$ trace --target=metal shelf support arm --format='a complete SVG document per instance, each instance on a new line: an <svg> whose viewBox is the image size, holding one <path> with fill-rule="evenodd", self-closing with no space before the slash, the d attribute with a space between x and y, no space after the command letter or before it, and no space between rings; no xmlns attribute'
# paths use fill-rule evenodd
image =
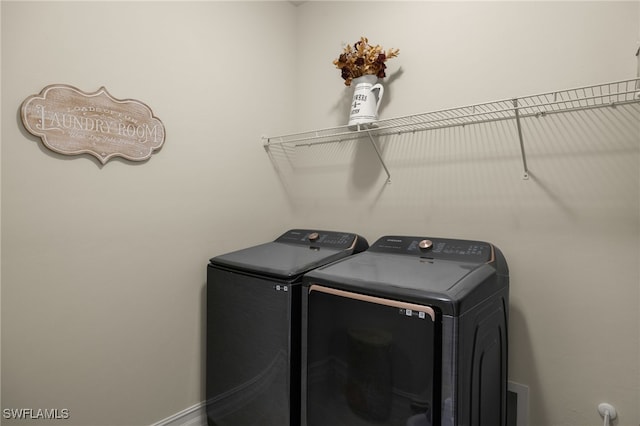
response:
<svg viewBox="0 0 640 426"><path fill-rule="evenodd" d="M370 141L374 149L383 168L387 176L387 180L386 183L391 183L391 176L389 171L383 159L379 149L370 131L367 131Z"/></svg>
<svg viewBox="0 0 640 426"><path fill-rule="evenodd" d="M529 172L526 159L526 154L525 150L522 130L518 103L518 99L514 97L513 101L515 117L520 147L523 166L523 179L529 179Z"/></svg>

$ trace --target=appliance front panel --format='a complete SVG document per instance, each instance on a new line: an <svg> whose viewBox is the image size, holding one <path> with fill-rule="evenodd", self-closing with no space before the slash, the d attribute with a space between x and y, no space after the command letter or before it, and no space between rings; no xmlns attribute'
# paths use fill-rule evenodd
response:
<svg viewBox="0 0 640 426"><path fill-rule="evenodd" d="M343 426L376 425L405 426L409 425L424 426L438 424L440 414L438 360L438 323L436 313L431 307L346 291L319 285L311 285L307 290L305 344L303 358L305 362L306 377L303 381L306 394L303 411L303 424L310 426Z"/></svg>
<svg viewBox="0 0 640 426"><path fill-rule="evenodd" d="M270 280L211 267L208 270L207 299L207 372L206 376L207 418L209 426L231 426L256 424L289 425L290 417L299 418L299 378L291 374L299 371L299 321L300 285ZM295 392L290 393L291 386Z"/></svg>

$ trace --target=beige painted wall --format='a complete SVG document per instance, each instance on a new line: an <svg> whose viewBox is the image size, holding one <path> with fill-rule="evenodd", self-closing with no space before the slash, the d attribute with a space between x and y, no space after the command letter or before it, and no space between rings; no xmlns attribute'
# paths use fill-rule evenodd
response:
<svg viewBox="0 0 640 426"><path fill-rule="evenodd" d="M149 425L203 400L203 294L207 261L213 255L271 239L287 225L287 202L261 145L260 134L287 128L293 114L294 7L288 3L154 2L2 2L2 408L68 408L72 417L61 425ZM51 83L66 83L91 92L104 85L114 97L139 99L149 105L166 126L166 145L145 164L115 160L102 167L90 157L66 157L51 153L21 129L18 113L22 100ZM2 420L2 424L26 424Z"/></svg>
<svg viewBox="0 0 640 426"><path fill-rule="evenodd" d="M511 269L510 380L530 386L532 426L585 426L603 424L596 405L606 400L619 409L619 426L637 426L640 422L639 260L640 198L640 105L634 107L581 112L527 120L522 124L532 179L522 181L518 139L514 123L503 122L390 137L379 142L393 181L385 185L385 175L368 142L305 147L289 153L291 164L274 154L274 162L280 165L299 226L310 221L326 227L345 227L374 239L385 234L412 234L482 239L493 242L503 249ZM366 35L372 42L401 49L399 58L390 60L381 115L385 118L635 77L639 2L472 2L342 3L308 2L298 8L299 55L300 73L306 80L305 90L299 97L298 130L346 124L351 91L343 87L339 71L329 67L343 45Z"/></svg>
<svg viewBox="0 0 640 426"><path fill-rule="evenodd" d="M555 116L523 123L532 179L522 180L517 136L512 123L496 123L388 138L380 143L393 180L389 186L371 148L365 144L328 145L268 156L260 145L260 136L344 124L350 95L330 63L342 46L363 34L386 47L400 47L400 57L390 61L382 117L388 117L634 77L640 13L637 2L453 2L308 2L296 7L284 2L174 2L104 2L2 2L2 407L58 407L71 409L70 425L147 425L204 399L202 346L204 265L210 256L272 238L287 227L312 226L360 232L370 240L393 233L486 239L504 250L512 272L510 379L531 387L531 426L584 426L602 424L595 407L604 400L617 406L621 426L640 424L640 269L640 150L640 108L636 106ZM50 83L68 83L88 91L105 85L115 97L140 99L150 105L167 127L167 145L143 165L114 160L103 167L91 159L54 155L21 130L17 113L21 101Z"/></svg>

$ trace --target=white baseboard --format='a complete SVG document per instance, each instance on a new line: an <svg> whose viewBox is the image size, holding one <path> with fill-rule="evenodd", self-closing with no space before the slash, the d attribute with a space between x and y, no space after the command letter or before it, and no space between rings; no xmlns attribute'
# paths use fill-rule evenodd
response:
<svg viewBox="0 0 640 426"><path fill-rule="evenodd" d="M152 426L206 426L206 417L205 402L203 401L168 417L151 425Z"/></svg>

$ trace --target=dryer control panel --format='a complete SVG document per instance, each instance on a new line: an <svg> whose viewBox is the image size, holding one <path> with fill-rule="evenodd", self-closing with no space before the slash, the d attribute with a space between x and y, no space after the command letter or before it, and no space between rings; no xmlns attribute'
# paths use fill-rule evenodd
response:
<svg viewBox="0 0 640 426"><path fill-rule="evenodd" d="M358 238L357 234L331 231L325 231L301 229L294 229L288 231L276 239L275 242L294 244L316 247L326 247L341 250L353 248Z"/></svg>
<svg viewBox="0 0 640 426"><path fill-rule="evenodd" d="M494 256L493 247L490 243L478 241L423 237L395 236L386 236L379 239L370 247L369 251L374 252L415 256L431 259L453 260L462 262L485 263L493 261Z"/></svg>

